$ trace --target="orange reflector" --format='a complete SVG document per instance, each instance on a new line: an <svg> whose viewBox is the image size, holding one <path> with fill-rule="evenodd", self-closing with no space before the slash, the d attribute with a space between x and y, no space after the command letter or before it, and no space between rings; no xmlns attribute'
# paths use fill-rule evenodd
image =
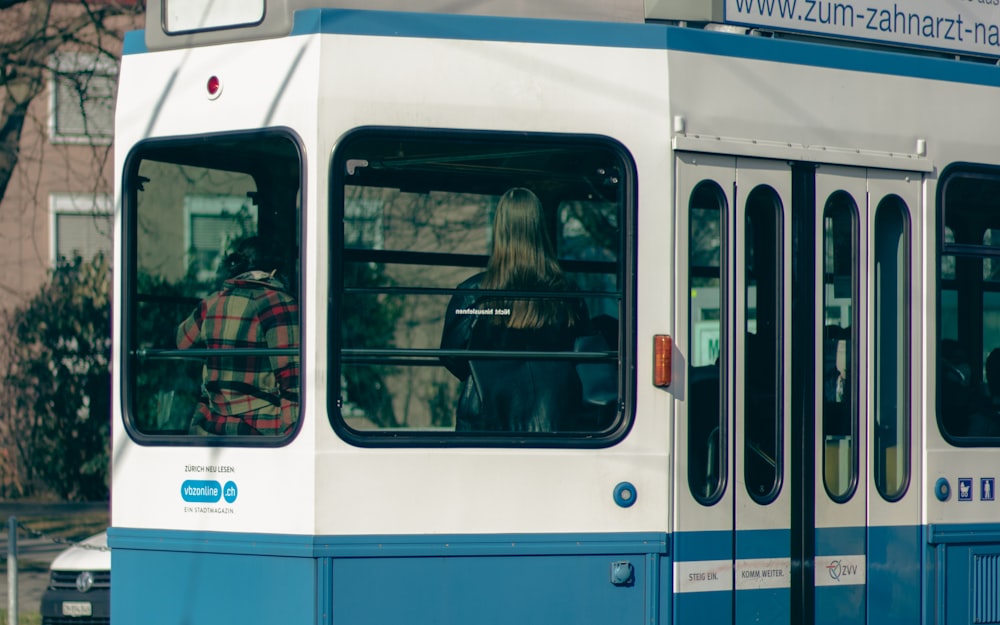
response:
<svg viewBox="0 0 1000 625"><path fill-rule="evenodd" d="M658 387L668 387L671 382L671 362L672 340L669 335L654 335L654 385Z"/></svg>

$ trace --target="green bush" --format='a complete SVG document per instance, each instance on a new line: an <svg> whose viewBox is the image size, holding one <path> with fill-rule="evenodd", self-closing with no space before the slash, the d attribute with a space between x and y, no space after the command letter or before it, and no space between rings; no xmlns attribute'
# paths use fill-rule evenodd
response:
<svg viewBox="0 0 1000 625"><path fill-rule="evenodd" d="M8 447L16 449L17 481L5 484L8 496L53 495L65 500L90 501L107 499L111 402L110 349L110 265L102 254L89 261L78 259L61 263L52 271L50 279L30 301L7 314L7 336L3 346L4 394L0 416L5 422L3 432L9 438Z"/></svg>

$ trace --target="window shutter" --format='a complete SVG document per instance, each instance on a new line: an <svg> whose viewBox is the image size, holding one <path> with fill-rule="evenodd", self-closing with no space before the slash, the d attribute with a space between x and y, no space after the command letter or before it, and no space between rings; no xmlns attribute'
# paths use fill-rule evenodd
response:
<svg viewBox="0 0 1000 625"><path fill-rule="evenodd" d="M79 256L88 261L102 251L110 259L112 252L112 217L108 215L95 215L83 213L62 213L56 215L55 223L56 227L56 257L70 259Z"/></svg>

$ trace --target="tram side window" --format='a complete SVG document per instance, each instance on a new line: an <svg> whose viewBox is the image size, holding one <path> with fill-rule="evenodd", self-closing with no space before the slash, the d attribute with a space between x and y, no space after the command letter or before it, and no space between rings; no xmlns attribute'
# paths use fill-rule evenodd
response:
<svg viewBox="0 0 1000 625"><path fill-rule="evenodd" d="M623 343L624 287L623 223L632 170L617 146L604 141L370 129L350 135L334 154L331 204L342 218L332 220L330 345L331 423L345 438L364 444L434 441L456 444L545 444L551 440L593 441L610 435L621 422L621 374L619 348Z"/></svg>
<svg viewBox="0 0 1000 625"><path fill-rule="evenodd" d="M1000 303L1000 169L968 167L950 169L942 179L940 205L943 226L939 234L940 265L939 284L937 404L939 425L944 436L956 445L1000 445Z"/></svg>
<svg viewBox="0 0 1000 625"><path fill-rule="evenodd" d="M858 452L857 440L858 424L857 324L855 320L858 283L857 208L851 196L837 191L827 199L823 215L824 231L822 269L822 296L824 329L822 339L822 408L824 484L831 498L843 502L850 497L857 482Z"/></svg>
<svg viewBox="0 0 1000 625"><path fill-rule="evenodd" d="M724 312L727 308L724 295L728 277L722 272L725 213L728 207L724 193L716 183L705 181L695 188L689 201L689 322L688 335L691 341L688 371L688 481L693 497L707 505L714 503L722 495L727 468L726 447L727 434L723 403L726 367L723 361L726 321Z"/></svg>
<svg viewBox="0 0 1000 625"><path fill-rule="evenodd" d="M298 264L301 167L297 145L280 133L255 133L244 136L227 135L193 141L158 141L138 145L130 155L125 177L124 224L126 270L125 375L128 386L130 432L143 440L211 442L238 436L240 440L279 441L294 431L299 416L299 343Z"/></svg>
<svg viewBox="0 0 1000 625"><path fill-rule="evenodd" d="M910 467L910 378L910 258L909 223L905 203L897 196L890 196L880 202L875 213L874 238L874 414L875 482L881 497L894 501L903 495L908 484Z"/></svg>
<svg viewBox="0 0 1000 625"><path fill-rule="evenodd" d="M761 504L773 501L780 491L782 468L783 414L782 351L783 347L782 314L783 301L781 251L782 205L777 193L771 187L757 187L747 197L744 256L746 300L747 311L743 353L745 434L744 443L744 469L746 488L749 495Z"/></svg>

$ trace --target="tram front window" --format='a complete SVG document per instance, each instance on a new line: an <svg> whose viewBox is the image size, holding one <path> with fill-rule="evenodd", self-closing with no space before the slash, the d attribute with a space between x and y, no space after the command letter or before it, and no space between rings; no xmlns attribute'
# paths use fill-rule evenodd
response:
<svg viewBox="0 0 1000 625"><path fill-rule="evenodd" d="M939 233L940 264L939 268L938 361L937 390L938 420L943 433L952 443L960 445L1000 445L1000 380L996 380L998 371L989 365L1000 357L999 351L991 361L990 354L1000 347L1000 169L971 167L950 169L943 178L940 203L943 227Z"/></svg>
<svg viewBox="0 0 1000 625"><path fill-rule="evenodd" d="M618 150L608 142L490 135L363 130L345 139L334 156L332 193L331 270L332 309L329 330L331 423L346 438L362 444L432 441L449 443L546 444L551 440L577 440L590 444L622 424L618 349L622 341L624 255L622 223L630 169Z"/></svg>
<svg viewBox="0 0 1000 625"><path fill-rule="evenodd" d="M130 402L128 418L131 432L140 439L210 441L222 436L262 435L281 436L291 434L298 419L299 310L297 269L301 167L297 146L285 135L274 133L256 133L246 136L228 136L192 141L168 141L139 144L130 156L126 173L124 206L126 278L126 373Z"/></svg>

